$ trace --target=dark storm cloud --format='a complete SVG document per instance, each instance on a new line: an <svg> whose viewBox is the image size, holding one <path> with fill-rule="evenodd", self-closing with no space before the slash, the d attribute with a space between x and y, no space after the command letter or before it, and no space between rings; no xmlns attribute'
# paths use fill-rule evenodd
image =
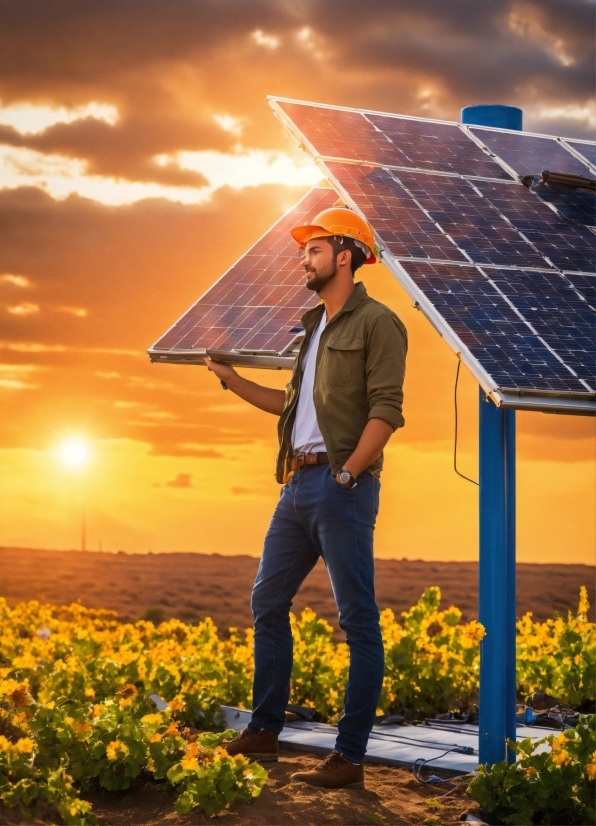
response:
<svg viewBox="0 0 596 826"><path fill-rule="evenodd" d="M432 116L418 94L425 83L437 89L433 104L457 118L460 105L490 100L532 106L584 105L594 91L594 3L587 0L425 0L373 0L364 6L359 0L309 0L293 3L276 0L181 0L169 5L159 0L86 0L41 4L36 0L0 1L3 25L0 35L0 93L8 100L29 98L78 102L94 97L116 103L122 114L122 123L102 147L96 138L101 133L83 129L69 140L66 128L41 142L85 149L102 170L114 168L136 152L140 159L175 146L182 148L223 147L228 139L208 123L212 112L224 107L253 121L252 133L264 142L279 141L280 131L272 129L263 96L271 93L357 106L372 106ZM257 29L281 39L278 49L259 46L249 35ZM585 133L586 127L572 122L570 129Z"/></svg>

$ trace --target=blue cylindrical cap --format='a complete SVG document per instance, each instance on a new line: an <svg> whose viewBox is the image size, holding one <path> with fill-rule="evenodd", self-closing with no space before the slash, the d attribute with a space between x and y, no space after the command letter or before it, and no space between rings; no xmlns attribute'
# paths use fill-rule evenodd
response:
<svg viewBox="0 0 596 826"><path fill-rule="evenodd" d="M464 107L461 111L461 120L462 124L494 127L499 128L521 131L522 129L523 112L520 108L513 106L498 104L481 104Z"/></svg>

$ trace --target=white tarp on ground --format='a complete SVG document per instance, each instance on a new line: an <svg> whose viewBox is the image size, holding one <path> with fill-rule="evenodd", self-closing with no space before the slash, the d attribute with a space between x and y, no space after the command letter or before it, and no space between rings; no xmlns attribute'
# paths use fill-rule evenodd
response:
<svg viewBox="0 0 596 826"><path fill-rule="evenodd" d="M478 766L478 726L462 724L439 726L431 725L389 726L376 726L370 734L365 762L399 767L412 768L417 759L428 760L427 767L460 774L475 771ZM334 747L338 729L334 726L303 721L293 721L286 724L279 738L281 747L311 752L323 755L329 753ZM224 706L227 726L239 731L247 725L250 719L250 711ZM517 725L517 740L529 737L538 741L553 731L546 729ZM463 750L444 753L453 748Z"/></svg>

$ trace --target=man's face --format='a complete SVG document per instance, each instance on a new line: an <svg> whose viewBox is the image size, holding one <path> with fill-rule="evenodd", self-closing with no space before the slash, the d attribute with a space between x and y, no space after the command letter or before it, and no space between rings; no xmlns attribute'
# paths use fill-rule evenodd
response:
<svg viewBox="0 0 596 826"><path fill-rule="evenodd" d="M336 256L334 254L333 248L326 238L310 239L306 245L304 253L303 266L305 270L307 278L306 285L307 288L318 293L335 277L337 270Z"/></svg>

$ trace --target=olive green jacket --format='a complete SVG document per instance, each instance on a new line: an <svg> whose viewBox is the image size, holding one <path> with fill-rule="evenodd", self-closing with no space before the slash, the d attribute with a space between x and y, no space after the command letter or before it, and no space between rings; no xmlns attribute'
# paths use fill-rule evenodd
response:
<svg viewBox="0 0 596 826"><path fill-rule="evenodd" d="M362 281L358 283L342 309L329 321L321 335L316 361L313 395L318 424L326 446L331 472L335 475L354 451L369 418L379 418L388 422L394 430L405 425L402 411L407 335L403 322L389 308L369 297ZM325 306L321 303L303 315L302 320L305 334L290 381L286 387L284 407L278 425L280 449L277 462L276 478L279 483L287 481L292 453L291 439L302 378L302 364L314 331L318 328ZM383 453L366 470L377 474L383 466Z"/></svg>

